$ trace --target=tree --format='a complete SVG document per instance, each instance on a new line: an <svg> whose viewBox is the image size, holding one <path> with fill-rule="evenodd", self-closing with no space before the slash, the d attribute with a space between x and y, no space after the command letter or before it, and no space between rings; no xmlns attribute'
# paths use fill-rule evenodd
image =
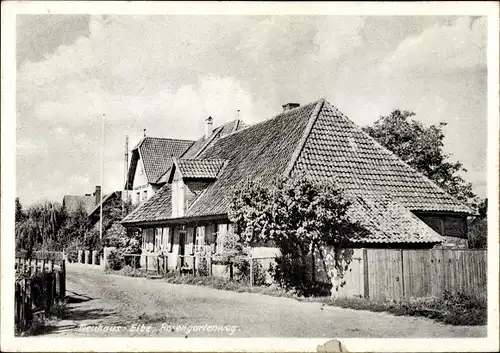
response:
<svg viewBox="0 0 500 353"><path fill-rule="evenodd" d="M470 221L468 226L469 230L469 248L482 249L487 249L487 211L488 199L486 198L479 203L478 212L479 216L475 218Z"/></svg>
<svg viewBox="0 0 500 353"><path fill-rule="evenodd" d="M468 203L473 207L477 206L477 198L472 189L472 184L464 180L459 174L467 171L459 161L449 161L450 155L445 153L443 149L444 132L443 127L447 125L443 121L437 125L426 126L417 121L410 119L415 113L407 111L395 110L386 116L382 116L370 126L363 128L366 132L381 144L393 152L411 166L425 175L450 194L454 196L459 200Z"/></svg>
<svg viewBox="0 0 500 353"><path fill-rule="evenodd" d="M364 230L360 225L350 220L347 213L351 204L342 191L331 181L316 181L303 173L290 178L279 178L268 186L256 181L247 180L235 187L232 194L229 218L234 224L242 242L251 245L263 241L273 241L281 252L281 258L277 259L280 270L276 276L283 286L292 288L305 295L311 294L309 290L316 285L316 254L319 254L328 273L324 259L323 250L327 247L333 248L332 264L337 276L341 278L346 267L350 261L350 253L346 247L354 237L361 236Z"/></svg>
<svg viewBox="0 0 500 353"><path fill-rule="evenodd" d="M43 203L32 206L27 209L25 216L22 221L17 222L16 227L16 246L29 251L44 248L48 248L57 242L57 236L60 228L64 220L64 214L60 204L47 201Z"/></svg>
<svg viewBox="0 0 500 353"><path fill-rule="evenodd" d="M21 221L24 219L25 215L23 211L22 206L20 202L19 197L16 197L15 202L15 221L16 223Z"/></svg>
<svg viewBox="0 0 500 353"><path fill-rule="evenodd" d="M88 215L84 205L80 203L74 211L70 213L64 208L64 222L59 230L58 237L58 241L59 247L63 249L67 247L71 243L82 243L88 230L89 226Z"/></svg>

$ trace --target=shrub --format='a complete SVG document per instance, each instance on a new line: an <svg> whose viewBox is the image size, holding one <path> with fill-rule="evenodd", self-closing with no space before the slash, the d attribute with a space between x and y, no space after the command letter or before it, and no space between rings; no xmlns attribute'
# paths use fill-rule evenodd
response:
<svg viewBox="0 0 500 353"><path fill-rule="evenodd" d="M66 300L59 300L51 306L50 310L47 311L46 314L47 317L54 317L59 319L63 319L67 317L68 317L69 311Z"/></svg>
<svg viewBox="0 0 500 353"><path fill-rule="evenodd" d="M114 250L109 253L108 258L108 264L110 269L113 270L118 270L122 269L125 265L125 260L122 252L115 250Z"/></svg>
<svg viewBox="0 0 500 353"><path fill-rule="evenodd" d="M196 269L197 275L202 276L208 276L209 273L208 268L208 261L206 257L201 257L201 256L196 258L196 265L197 265Z"/></svg>
<svg viewBox="0 0 500 353"><path fill-rule="evenodd" d="M262 286L266 284L266 272L263 267L261 263L257 260L252 260L253 266L252 271L253 281L253 285L258 286ZM243 258L241 261L234 263L238 273L238 277L237 280L242 283L249 283L250 273L250 262L248 258Z"/></svg>
<svg viewBox="0 0 500 353"><path fill-rule="evenodd" d="M67 254L67 258L69 262L74 263L78 262L78 250L84 248L78 240L73 240L65 249L65 253Z"/></svg>

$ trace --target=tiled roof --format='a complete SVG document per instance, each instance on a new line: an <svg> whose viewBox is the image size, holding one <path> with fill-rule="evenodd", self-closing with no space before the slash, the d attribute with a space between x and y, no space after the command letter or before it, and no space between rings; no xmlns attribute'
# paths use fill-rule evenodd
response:
<svg viewBox="0 0 500 353"><path fill-rule="evenodd" d="M429 227L406 208L397 202L387 197L381 197L378 195L365 194L363 197L359 196L352 197L352 204L349 210L349 217L354 220L360 223L369 233L360 238L351 240L356 243L439 243L444 240L439 234Z"/></svg>
<svg viewBox="0 0 500 353"><path fill-rule="evenodd" d="M295 110L290 113L278 115L275 119L265 121L219 139L199 157L231 161L221 172L217 179L193 204L188 215L199 213L204 215L209 214L225 213L228 207L229 193L232 187L239 181L245 178L257 177L263 180L271 181L275 176L284 171L314 108L315 102ZM126 223L144 222L165 220L171 217L171 185L167 183L153 197L142 204L121 222ZM199 202L203 196L203 202Z"/></svg>
<svg viewBox="0 0 500 353"><path fill-rule="evenodd" d="M157 184L165 183L161 179L171 167L173 163L173 158L178 158L183 154L195 143L194 141L165 138L145 137L136 145L132 151L132 156L128 172L126 188L131 190L139 158L142 158L145 175L148 183Z"/></svg>
<svg viewBox="0 0 500 353"><path fill-rule="evenodd" d="M228 161L217 177L187 210L186 217L194 217L226 214L229 206L229 198L233 186L247 178L268 183L279 175L304 171L316 179L334 179L353 201L351 217L361 223L370 231L370 235L359 241L368 242L441 242L440 236L410 212L426 210L470 214L473 210L453 198L424 176L414 170L391 152L380 145L326 101L321 100L282 113L271 119L216 140L198 154L197 159L218 159ZM160 192L125 219L124 223L131 223L166 220L170 218L171 198L170 184L166 184Z"/></svg>
<svg viewBox="0 0 500 353"><path fill-rule="evenodd" d="M91 196L65 195L63 198L63 205L68 212L71 213L75 212L78 208L80 203L88 214L91 212L95 205L95 197Z"/></svg>
<svg viewBox="0 0 500 353"><path fill-rule="evenodd" d="M415 170L390 151L383 147L330 104L327 101L321 111L295 165L294 171L306 171L312 176L319 179L334 177L339 186L343 188L349 193L362 196L368 191L389 195L406 207L413 211L447 211L471 214L475 211L448 194L422 174Z"/></svg>
<svg viewBox="0 0 500 353"><path fill-rule="evenodd" d="M162 220L165 220L171 217L172 212L171 195L171 184L166 184L162 187L148 200L140 205L123 219L122 223L146 222Z"/></svg>
<svg viewBox="0 0 500 353"><path fill-rule="evenodd" d="M193 145L194 141L163 138L146 137L138 144L137 149L139 149L146 177L149 183L157 183L159 178L172 166L173 158L178 158L189 148Z"/></svg>
<svg viewBox="0 0 500 353"><path fill-rule="evenodd" d="M219 159L180 159L175 162L183 178L204 178L215 179L217 175L222 167L226 161Z"/></svg>
<svg viewBox="0 0 500 353"><path fill-rule="evenodd" d="M248 126L241 120L237 119L224 124L224 125L215 128L212 134L208 138L202 137L195 142L182 156L182 158L193 158L197 157L200 153L213 144L218 139L226 136L237 131L240 131Z"/></svg>
<svg viewBox="0 0 500 353"><path fill-rule="evenodd" d="M301 138L316 105L315 102L280 114L274 118L252 126L237 133L229 135L218 140L201 154L198 158L221 159L229 161L218 177L197 200L187 212L187 216L222 214L227 212L229 205L229 199L232 187L245 178L258 179L268 183L284 172Z"/></svg>
<svg viewBox="0 0 500 353"><path fill-rule="evenodd" d="M108 201L114 197L118 197L121 198L121 191L116 191L104 196L102 200L102 204L105 205ZM96 205L95 205L89 213L89 217L90 217L100 209L101 202L100 202Z"/></svg>
<svg viewBox="0 0 500 353"><path fill-rule="evenodd" d="M239 120L234 120L227 123L214 129L213 133L208 139L203 136L192 144L190 148L182 155L182 158L191 159L196 158L198 154L199 154L211 145L220 138L232 133L239 131L246 128L247 126L243 121L238 119ZM157 183L161 184L167 182L168 177L170 173L170 168L164 172L162 176L158 179Z"/></svg>

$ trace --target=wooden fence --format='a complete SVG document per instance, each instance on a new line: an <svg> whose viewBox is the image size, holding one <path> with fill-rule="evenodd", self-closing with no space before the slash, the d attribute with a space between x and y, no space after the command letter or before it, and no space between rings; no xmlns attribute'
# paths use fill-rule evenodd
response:
<svg viewBox="0 0 500 353"><path fill-rule="evenodd" d="M235 264L222 262L219 256L212 254L201 253L192 255L165 255L143 254L124 254L125 264L133 268L153 274L165 274L170 271L180 275L185 274L191 274L197 276L210 276L227 278L232 279L236 275ZM249 267L249 285L253 286L254 270L259 262L260 268L264 273L267 283L271 282L270 276L268 271L272 262L274 264L275 257L267 256L263 257L249 256L246 260L253 265Z"/></svg>
<svg viewBox="0 0 500 353"><path fill-rule="evenodd" d="M38 312L48 312L57 301L65 297L66 285L66 280L65 261L62 253L34 253L29 256L26 253L18 252L15 259L16 276L15 289L15 323L17 328L21 330L25 330L29 328L32 322L34 314Z"/></svg>
<svg viewBox="0 0 500 353"><path fill-rule="evenodd" d="M345 276L346 284L332 295L342 297L358 296L378 300L388 300L406 298L435 297L441 296L445 291L454 292L461 292L476 297L485 296L487 279L486 250L446 249L416 250L355 249L352 261Z"/></svg>

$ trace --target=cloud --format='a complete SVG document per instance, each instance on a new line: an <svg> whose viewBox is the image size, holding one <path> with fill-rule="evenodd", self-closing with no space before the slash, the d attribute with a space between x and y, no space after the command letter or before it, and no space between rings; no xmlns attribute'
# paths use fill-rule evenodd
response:
<svg viewBox="0 0 500 353"><path fill-rule="evenodd" d="M421 97L423 91L410 92L404 72L395 79L384 79L377 70L381 58L385 57L390 69L419 69L421 62L427 62L437 73L450 63L456 66L470 66L476 51L484 50L485 41L481 38L482 18L471 24L467 19L459 19L446 27L442 21L426 23L427 29L412 25L419 35L402 40L384 34L392 22L389 17L377 25L382 29L372 36L391 42L387 47L368 43L367 34L374 29L365 18L328 16L91 16L83 36L66 35L67 39L55 49L38 48L45 55L39 61L30 62L34 57L23 59L18 69L16 86L18 157L18 180L22 197L30 201L43 195L58 198L61 193L86 193L100 182L100 146L102 113L105 113L105 190L121 189L123 181L123 155L125 134L129 135L131 148L142 136L142 129L146 127L148 136L156 136L195 139L203 134L205 118L211 114L217 126L235 118L237 109L241 111L241 118L248 123L254 123L279 113L282 104L288 101L308 102L325 96L357 122L367 122L395 108L421 109L404 103L419 102L413 97ZM451 41L451 36L463 40L452 45L453 51L442 50L435 42ZM453 102L444 91L440 96L450 104L442 109L448 116ZM430 99L425 102L431 115L440 102ZM435 84L430 80L428 86L437 91L456 85ZM57 172L57 176L44 178L29 185L33 175L53 175ZM429 47L439 52L439 60L427 53ZM35 153L38 157L36 167L31 159ZM402 31L408 23L399 19ZM453 111L454 116L461 117L460 112ZM432 90L425 93L430 96L435 95ZM468 96L477 96L468 90Z"/></svg>
<svg viewBox="0 0 500 353"><path fill-rule="evenodd" d="M487 17L482 17L474 20L469 17L459 17L450 24L441 24L437 23L423 31L420 35L408 37L402 41L393 53L386 57L379 69L384 72L388 73L401 71L440 72L444 70L477 68L486 66L487 26Z"/></svg>
<svg viewBox="0 0 500 353"><path fill-rule="evenodd" d="M46 153L48 150L48 145L46 141L42 140L38 140L38 141L31 139L26 138L22 138L17 140L16 147L16 152L18 156L22 156L24 157L29 156L34 157L34 156Z"/></svg>

